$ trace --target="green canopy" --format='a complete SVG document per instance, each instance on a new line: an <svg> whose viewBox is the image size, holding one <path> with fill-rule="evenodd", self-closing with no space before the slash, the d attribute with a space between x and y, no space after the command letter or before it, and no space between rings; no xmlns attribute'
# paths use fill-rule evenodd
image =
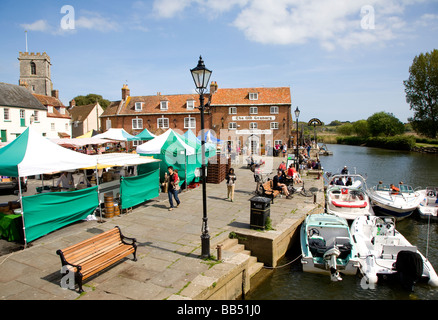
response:
<svg viewBox="0 0 438 320"><path fill-rule="evenodd" d="M142 132L135 136L135 138L139 138L139 140L148 141L153 139L157 136L153 134L152 134L146 127Z"/></svg>

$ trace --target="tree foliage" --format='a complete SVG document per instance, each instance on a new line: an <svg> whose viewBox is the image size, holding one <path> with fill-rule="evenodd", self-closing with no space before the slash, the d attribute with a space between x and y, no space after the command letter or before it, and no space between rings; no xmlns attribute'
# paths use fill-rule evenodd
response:
<svg viewBox="0 0 438 320"><path fill-rule="evenodd" d="M438 50L435 49L429 53L421 54L415 57L409 71L409 78L403 82L405 87L406 100L410 105L410 109L414 111L414 116L408 119L411 123L413 128L417 133L422 134L430 138L436 138L438 131Z"/></svg>
<svg viewBox="0 0 438 320"><path fill-rule="evenodd" d="M357 136L364 137L370 136L369 135L368 123L367 120L359 120L353 123L353 129Z"/></svg>
<svg viewBox="0 0 438 320"><path fill-rule="evenodd" d="M405 130L404 124L391 113L379 112L374 114L367 119L368 128L369 132L372 136L393 136L399 134L403 134Z"/></svg>
<svg viewBox="0 0 438 320"><path fill-rule="evenodd" d="M100 105L104 110L109 106L111 102L108 100L104 99L101 95L95 94L89 94L85 96L81 95L74 98L75 102L76 105L79 106L93 104L97 102L99 102Z"/></svg>

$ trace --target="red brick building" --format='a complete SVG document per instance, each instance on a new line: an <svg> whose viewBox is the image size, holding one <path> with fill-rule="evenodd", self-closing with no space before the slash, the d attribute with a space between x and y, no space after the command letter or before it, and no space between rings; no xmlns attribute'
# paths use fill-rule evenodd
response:
<svg viewBox="0 0 438 320"><path fill-rule="evenodd" d="M233 148L239 146L257 153L263 153L267 146L273 146L277 143L289 143L291 116L291 96L289 87L269 88L250 88L226 89L218 88L217 82L211 82L210 93L205 95L205 102L210 104L205 113L205 128L214 130L217 137L230 142ZM122 89L121 100L112 102L100 117L102 130L106 131L110 128L122 128L131 134L136 135L146 128L154 134L161 134L170 128L184 132L190 129L198 136L201 129L198 94L163 95L159 93L153 96L131 96L129 88L125 84Z"/></svg>

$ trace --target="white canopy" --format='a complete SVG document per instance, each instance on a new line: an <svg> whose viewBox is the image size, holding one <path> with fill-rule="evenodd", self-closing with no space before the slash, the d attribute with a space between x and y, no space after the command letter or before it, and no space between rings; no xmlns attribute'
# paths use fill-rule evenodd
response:
<svg viewBox="0 0 438 320"><path fill-rule="evenodd" d="M89 138L76 138L68 139L70 138L55 139L51 139L51 141L60 145L67 146L81 147L87 145L99 145L112 142L114 142L117 140L111 140L99 138L91 137Z"/></svg>
<svg viewBox="0 0 438 320"><path fill-rule="evenodd" d="M105 154L94 155L90 157L96 158L99 165L118 166L127 166L157 162L161 161L148 157L140 156L139 154L125 153L109 153Z"/></svg>
<svg viewBox="0 0 438 320"><path fill-rule="evenodd" d="M137 150L136 150L138 154L158 154L162 153L162 149L176 150L180 149L182 150L186 149L186 155L195 155L195 149L184 142L182 138L171 129L168 129L166 132L145 143L141 145L137 146Z"/></svg>
<svg viewBox="0 0 438 320"><path fill-rule="evenodd" d="M96 166L97 160L91 156L79 153L62 147L42 136L42 134L31 127L29 127L17 138L6 146L0 149L0 174L8 176L19 176L21 177L47 173L51 173L57 171L64 171L87 167Z"/></svg>
<svg viewBox="0 0 438 320"><path fill-rule="evenodd" d="M140 139L128 133L122 128L110 128L109 130L103 133L93 136L93 138L109 139L113 140L124 141L141 140Z"/></svg>

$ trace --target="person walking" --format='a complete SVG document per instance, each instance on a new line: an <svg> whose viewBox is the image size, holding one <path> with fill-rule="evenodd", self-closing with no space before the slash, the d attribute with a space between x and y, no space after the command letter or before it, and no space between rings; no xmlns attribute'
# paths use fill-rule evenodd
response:
<svg viewBox="0 0 438 320"><path fill-rule="evenodd" d="M226 176L227 190L227 198L228 200L229 198L232 203L234 200L234 195L236 176L233 168L230 168L229 171Z"/></svg>
<svg viewBox="0 0 438 320"><path fill-rule="evenodd" d="M180 205L180 201L178 197L179 189L179 180L178 173L174 170L172 166L168 167L169 176L168 191L168 195L170 206L169 211L172 211L174 208L173 202L173 198L175 198L176 202L177 203L176 208Z"/></svg>

